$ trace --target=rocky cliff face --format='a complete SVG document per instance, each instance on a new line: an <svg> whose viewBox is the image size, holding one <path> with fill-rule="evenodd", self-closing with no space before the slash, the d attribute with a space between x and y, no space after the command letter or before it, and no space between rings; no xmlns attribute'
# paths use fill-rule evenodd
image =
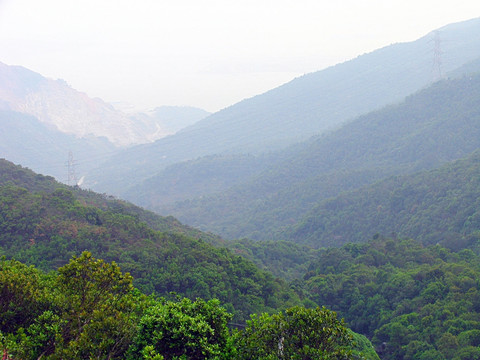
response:
<svg viewBox="0 0 480 360"><path fill-rule="evenodd" d="M112 106L98 98L92 99L85 94L71 88L65 81L48 79L23 67L7 65L0 63L0 109L11 110L35 116L42 123L50 125L64 133L73 134L79 137L85 137L91 135L98 137L104 137L117 146L125 146L153 141L169 134L168 130L162 130L154 119L147 117L141 119L131 117L116 109Z"/></svg>

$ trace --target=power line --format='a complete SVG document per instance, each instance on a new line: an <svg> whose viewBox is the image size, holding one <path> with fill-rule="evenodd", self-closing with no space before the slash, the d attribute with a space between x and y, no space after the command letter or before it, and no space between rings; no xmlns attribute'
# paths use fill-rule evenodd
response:
<svg viewBox="0 0 480 360"><path fill-rule="evenodd" d="M72 151L69 151L67 163L66 162L67 170L67 185L72 186L77 185L78 181L75 170L75 167L76 163L73 157L73 155Z"/></svg>

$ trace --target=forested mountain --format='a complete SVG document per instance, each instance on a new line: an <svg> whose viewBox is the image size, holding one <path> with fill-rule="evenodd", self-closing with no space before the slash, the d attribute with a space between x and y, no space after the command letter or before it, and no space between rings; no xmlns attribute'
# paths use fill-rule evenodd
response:
<svg viewBox="0 0 480 360"><path fill-rule="evenodd" d="M44 270L52 270L67 263L70 258L86 250L109 262L114 261L135 277L135 286L147 293L153 292L164 295L174 292L192 298L201 297L207 299L218 298L229 312L233 312L237 320L244 320L252 313L272 310L301 303L298 297L283 281L275 279L271 274L260 270L251 262L224 249L218 249L205 242L211 237L205 233L205 239L187 236L188 230L169 226L171 219L163 221L163 231L157 231L139 218L147 216L135 208L90 192L80 193L56 182L51 178L36 174L2 160L0 195L0 254L37 266ZM162 226L162 222L156 221L157 228ZM102 208L94 205L103 202Z"/></svg>
<svg viewBox="0 0 480 360"><path fill-rule="evenodd" d="M316 263L312 263L303 281L297 284L310 294L312 300L338 311L352 329L369 337L376 347L382 360L415 359L444 360L448 359L459 360L479 359L480 355L480 288L478 280L480 276L480 258L478 254L478 240L474 245L475 253L467 248L455 254L438 245L425 247L413 240L388 239L379 236L365 244L348 244L340 249L335 248L323 250Z"/></svg>
<svg viewBox="0 0 480 360"><path fill-rule="evenodd" d="M84 190L77 186L71 187L57 181L50 176L46 176L38 174L27 168L22 167L4 159L0 159L0 186L11 185L20 187L34 193L41 192L52 193L59 189L65 189L73 193L77 199L86 204L94 206L102 210L111 210L117 212L130 214L140 221L146 223L155 230L166 232L174 232L183 234L197 239L201 239L213 244L221 245L225 242L217 235L210 233L203 232L189 226L182 224L176 219L171 216L165 217L143 209L133 204L105 194L99 194L88 190Z"/></svg>
<svg viewBox="0 0 480 360"><path fill-rule="evenodd" d="M403 102L360 117L337 130L295 146L287 151L277 153L279 161L270 161L275 165L240 185L216 194L169 205L162 201L143 204L164 214L172 214L190 225L218 233L228 238L250 237L256 239L278 239L283 237L282 228L295 224L322 200L396 174L405 174L437 167L447 162L467 156L480 148L480 75L474 75L457 79L441 81L409 97ZM157 200L153 195L145 199Z"/></svg>
<svg viewBox="0 0 480 360"><path fill-rule="evenodd" d="M480 313L477 304L480 297L480 244L480 239L459 245L456 253L437 244L427 247L413 240L375 236L370 242L314 251L295 245L288 250L287 242L279 246L258 245L251 258L271 263L283 257L291 259L283 264L297 270L299 256L309 263L304 276L287 284L260 270L251 263L225 249L215 249L203 241L169 231L158 232L140 220L149 214L131 205L100 195L59 184L52 179L2 160L0 170L0 255L15 258L44 270L61 269L47 275L16 261L0 260L0 332L0 349L24 358L55 358L59 356L77 359L111 352L110 358L136 359L142 354L162 354L173 359L176 354L184 354L189 358L202 358L206 354L224 354L229 359L276 358L278 339L284 336L285 354L300 354L345 354L341 358L356 359L347 327L372 339L382 360L406 359L470 360L479 357ZM456 180L474 179L468 187L477 188L479 154L451 165ZM228 333L227 326L230 316L226 310L234 312L234 321L243 321L252 313L267 311L275 314L253 315L241 332ZM336 314L327 309L292 307L282 312L278 310L301 302L310 306L323 305L336 311L347 323L339 322ZM154 291L168 297L163 299L148 298L133 289L131 276L122 272L134 274L133 285L148 293ZM183 299L169 296L170 290L189 297L219 298L221 302ZM362 351L368 350L369 341L353 334ZM98 260L84 249L97 254L107 261ZM441 169L436 171L440 182L444 181ZM366 359L377 359L373 351ZM255 248L243 241L246 250ZM177 341L180 335L191 341ZM240 251L241 243L233 247Z"/></svg>
<svg viewBox="0 0 480 360"><path fill-rule="evenodd" d="M323 202L308 214L289 236L293 241L317 247L341 244L345 242L358 242L370 237L376 233L387 234L392 232L401 237L412 237L426 244L439 244L456 249L462 248L479 239L480 219L480 152L478 151L469 157L444 166L438 169L407 176L397 176Z"/></svg>
<svg viewBox="0 0 480 360"><path fill-rule="evenodd" d="M149 144L128 149L105 163L87 179L89 186L100 191L123 195L126 189L137 185L170 164L207 155L226 153L256 153L278 149L315 134L334 128L359 115L382 107L390 103L402 100L406 96L431 83L436 77L433 70L434 48L434 32L412 43L395 44L321 71L303 76L264 94L248 99L216 113L174 135ZM480 56L480 18L447 26L438 30L442 40L442 73L451 71Z"/></svg>
<svg viewBox="0 0 480 360"><path fill-rule="evenodd" d="M366 337L351 332L332 312L324 308L308 309L292 305L301 303L299 296L284 282L257 268L250 262L224 249L215 249L204 241L211 236L197 232L197 239L185 235L190 229L113 198L57 183L52 177L40 175L2 159L0 165L0 257L5 256L0 261L0 348L5 356L10 355L21 358L61 358L80 359L95 356L116 359L136 359L140 357L174 359L182 354L187 358L224 359L244 359L274 356L278 351L269 345L288 328L289 335L284 344L285 354L324 354L326 359L348 358L353 359L378 359ZM229 332L227 322L244 322L251 313L252 317L240 331ZM132 279L134 285L143 292L163 295L167 298L146 297L132 287ZM178 297L170 292L197 299L193 301ZM147 222L164 231L155 231ZM38 270L50 271L59 268L57 272L44 273ZM95 258L92 253L103 257L106 261ZM36 268L6 258L19 260ZM254 315L266 311L271 314Z"/></svg>

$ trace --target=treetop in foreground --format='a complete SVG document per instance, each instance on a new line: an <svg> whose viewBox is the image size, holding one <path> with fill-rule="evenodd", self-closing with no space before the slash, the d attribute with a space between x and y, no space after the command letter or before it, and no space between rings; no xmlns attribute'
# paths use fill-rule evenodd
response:
<svg viewBox="0 0 480 360"><path fill-rule="evenodd" d="M342 320L338 320L335 312L323 308L311 309L296 307L271 315L265 313L252 316L245 329L230 331L229 327L232 316L216 299L209 300L180 298L173 300L144 295L132 287L132 277L127 273L122 273L117 264L94 258L89 252L84 252L56 271L48 274L14 260L0 259L0 347L5 359L45 359L49 360L118 359L172 360L185 359L313 359L361 359L352 353L353 346L352 335Z"/></svg>

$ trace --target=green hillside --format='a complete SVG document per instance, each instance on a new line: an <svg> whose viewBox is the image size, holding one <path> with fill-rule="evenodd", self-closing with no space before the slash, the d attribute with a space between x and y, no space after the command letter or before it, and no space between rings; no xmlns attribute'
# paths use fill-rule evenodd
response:
<svg viewBox="0 0 480 360"><path fill-rule="evenodd" d="M324 250L315 263L311 264L303 283L304 290L310 293L311 299L337 311L352 329L371 338L382 360L444 359L461 360L480 358L480 306L480 288L478 280L480 276L480 258L478 254L478 239L475 245L476 253L465 249L455 254L438 245L425 247L413 240L388 239L377 237L365 244L347 244L343 247Z"/></svg>
<svg viewBox="0 0 480 360"><path fill-rule="evenodd" d="M14 262L1 262L0 282L8 284L2 291L14 291L13 304L0 318L3 335L0 345L19 355L27 351L64 351L63 356L76 359L74 353L97 353L111 349L135 358L159 333L149 329L160 325L163 340L148 348L150 352L190 351L217 341L226 355L226 343L235 346L236 353L228 358L246 359L267 354L272 349L269 345L279 328L288 329L289 334L304 334L311 311L296 307L281 313L253 316L246 328L229 342L216 338L201 342L209 334L187 324L194 322L211 324L210 311L225 319L229 316L216 303L169 298L157 302L143 299L140 294L122 292L122 301L112 307L108 301L110 293L102 293L106 300L91 318L76 308L74 284L67 275L77 268L77 260L69 261L72 255L88 250L120 265L122 270L134 274L134 285L145 292L153 292L170 297L170 290L189 297L219 298L228 311L233 311L235 321L243 321L249 314L265 311L272 313L300 302L312 306L323 305L344 317L348 328L371 339L382 360L423 358L465 360L478 358L480 319L478 306L480 267L480 238L474 236L467 242L456 242L457 253L438 245L426 247L413 240L389 239L378 236L364 244L347 244L341 248L314 250L288 243L253 243L245 239L231 245L235 252L273 269L280 268L286 277L304 272L305 276L286 284L225 249L215 249L203 241L173 232L157 232L138 218L145 215L134 206L104 196L57 184L51 179L2 160L0 175L0 253L48 271L62 266L57 280ZM467 208L464 199L477 199L479 153L436 170L392 179L406 186L424 184L418 188L432 192L423 199L448 197L452 192L458 202L456 209ZM75 332L67 325L84 317L89 319L82 342L72 342ZM195 339L185 345L169 339L170 330L178 325L182 333ZM46 336L66 339L54 347L45 347L46 342L37 341ZM321 319L333 317L328 326L337 326L336 317L328 311L321 313ZM370 342L358 335L353 336L365 352ZM450 234L440 227L437 240L449 239ZM101 346L90 343L91 339L107 339L111 339ZM423 218L427 233L438 228ZM480 224L472 222L470 228L475 236ZM13 325L24 322L29 326L21 329ZM424 179L435 179L436 184L425 183ZM405 208L410 209L409 198L405 197ZM101 208L88 203L103 202ZM213 344L206 351L218 351ZM290 343L298 353L298 343ZM118 275L121 282L129 280ZM1 296L0 306L7 297ZM368 358L375 359L373 352Z"/></svg>
<svg viewBox="0 0 480 360"><path fill-rule="evenodd" d="M480 148L480 75L441 81L409 97L403 102L360 117L337 130L276 154L277 162L271 161L274 166L253 177L248 181L219 193L170 205L163 202L147 205L162 214L172 214L184 222L201 229L216 232L227 238L279 239L285 236L282 229L295 224L321 201L338 195L342 192L355 189L393 175L406 174L437 167L447 162L467 156Z"/></svg>
<svg viewBox="0 0 480 360"><path fill-rule="evenodd" d="M440 243L447 247L462 248L479 238L480 220L480 152L477 151L469 157L446 165L438 169L409 176L397 176L378 183L325 201L311 211L291 233L289 237L293 241L317 247L339 245L345 242L357 242L370 237L377 233L388 234L392 232L401 237L412 237L426 244Z"/></svg>
<svg viewBox="0 0 480 360"><path fill-rule="evenodd" d="M4 159L0 159L0 186L5 185L15 185L26 189L31 192L43 192L52 193L58 189L66 189L74 194L76 198L84 204L94 206L102 210L111 210L117 212L130 214L139 220L146 223L154 230L175 232L189 236L197 239L201 239L209 243L221 245L225 242L217 235L210 233L203 232L189 226L184 225L172 216L164 217L130 203L105 194L99 194L89 190L84 190L77 186L71 187L57 181L52 177L38 174L27 168L15 165L11 162Z"/></svg>
<svg viewBox="0 0 480 360"><path fill-rule="evenodd" d="M244 320L251 313L272 310L299 303L298 296L282 281L259 269L249 261L224 249L216 249L201 238L194 238L177 232L178 226L168 229L172 221L167 218L162 232L155 230L145 222L139 219L143 214L134 212L122 203L113 200L108 203L104 197L90 192L88 197L76 196L75 191L54 182L52 178L42 176L3 161L0 191L0 254L36 266L45 271L52 270L67 263L71 257L87 250L96 256L110 262L114 261L135 277L134 285L144 292L165 295L173 292L192 298L201 297L207 299L218 298L229 311L233 312L237 320ZM95 206L95 202L104 202L102 207Z"/></svg>
<svg viewBox="0 0 480 360"><path fill-rule="evenodd" d="M246 238L227 242L225 244L232 252L248 259L255 263L258 267L271 273L280 278L290 281L303 277L310 263L316 260L320 250L306 245L297 244L290 241L255 241Z"/></svg>

